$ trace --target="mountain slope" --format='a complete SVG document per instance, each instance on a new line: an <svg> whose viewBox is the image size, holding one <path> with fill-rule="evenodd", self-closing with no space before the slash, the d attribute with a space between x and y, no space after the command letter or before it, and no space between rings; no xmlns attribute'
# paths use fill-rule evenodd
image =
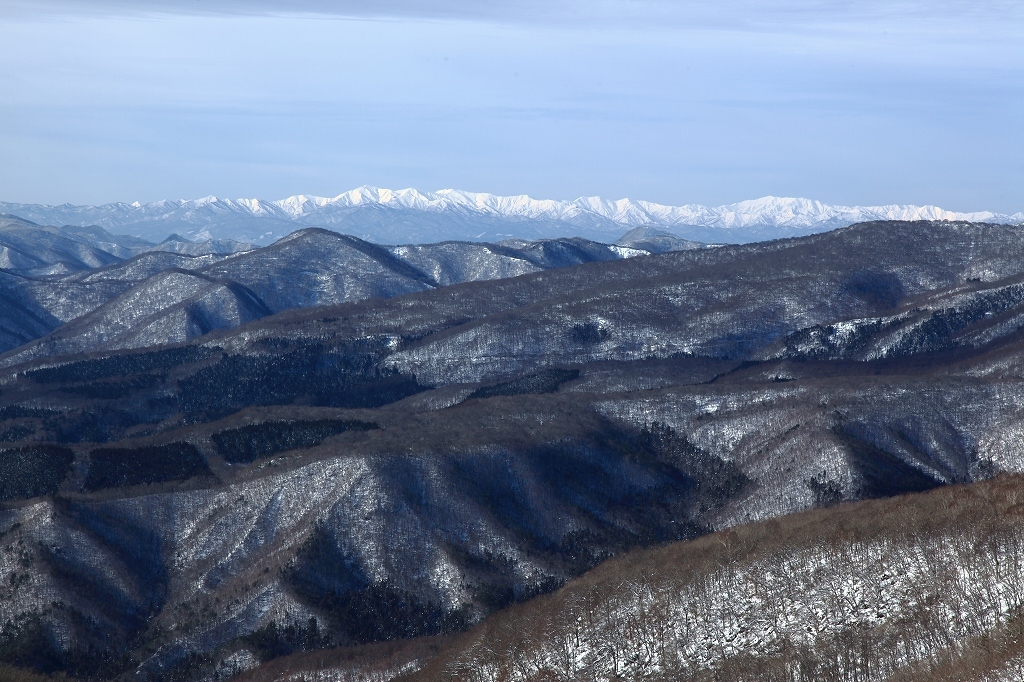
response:
<svg viewBox="0 0 1024 682"><path fill-rule="evenodd" d="M117 239L101 230L92 233L40 226L17 218L0 217L0 268L9 272L26 275L40 275L61 274L95 268L119 261L129 249L117 243Z"/></svg>
<svg viewBox="0 0 1024 682"><path fill-rule="evenodd" d="M56 328L61 323L46 308L40 305L25 292L32 282L24 277L0 271L0 350L19 346L43 335Z"/></svg>
<svg viewBox="0 0 1024 682"><path fill-rule="evenodd" d="M157 274L136 285L90 312L60 327L45 337L20 347L14 357L20 362L45 355L66 355L98 350L145 347L186 341L216 329L232 328L251 320L267 315L271 312L255 294L235 282L218 280L188 270L164 269Z"/></svg>
<svg viewBox="0 0 1024 682"><path fill-rule="evenodd" d="M89 313L127 291L140 282L170 268L193 269L210 264L216 257L195 258L160 252L145 252L137 256L101 267L78 271L58 276L20 276L0 271L0 296L6 297L7 303L3 310L4 328L11 330L7 336L0 336L0 350L12 349L31 342Z"/></svg>
<svg viewBox="0 0 1024 682"><path fill-rule="evenodd" d="M151 251L177 250L211 252L220 250L237 251L243 245L182 242L155 245L140 239L111 234L98 227L62 227L42 226L11 216L0 216L0 300L3 304L0 314L0 352L19 346L45 335L64 323L84 315L123 292L139 279L140 268L153 274L164 267L188 267L192 264L209 264L209 260L178 260L172 264L165 258L144 255Z"/></svg>
<svg viewBox="0 0 1024 682"><path fill-rule="evenodd" d="M676 354L745 358L800 329L809 328L824 319L842 320L882 311L928 291L961 284L978 276L991 280L1019 273L1016 261L1024 244L1016 228L933 223L874 223L784 243L675 253L605 265L590 265L538 275L507 289L515 305L493 303L493 288L440 291L423 300L424 308L471 320L429 336L390 357L390 366L430 381L478 381L558 363L666 357ZM406 330L416 316L418 306L409 304L401 313ZM921 242L938 237L933 245Z"/></svg>
<svg viewBox="0 0 1024 682"><path fill-rule="evenodd" d="M32 333L53 331L52 336L11 352L3 361L9 364L50 353L64 354L172 343L227 326L235 326L264 313L372 298L386 298L461 282L501 278L587 262L611 260L648 253L637 249L611 246L575 239L489 244L454 242L385 248L353 237L319 229L306 229L267 247L225 254L188 255L165 249L167 242L125 261L60 277L13 280L11 286L25 290L19 293L65 326L53 332L55 324L31 326L10 335L7 348L28 342ZM195 300L198 278L163 278L161 274L177 270L189 270L227 286L221 294L226 297L214 306L210 291ZM108 327L112 319L127 313L130 327L147 318L145 333L117 333L115 342ZM114 314L87 315L105 303ZM251 301L238 308L239 297L227 291L248 291L241 297ZM212 306L235 307L231 314L214 313ZM205 248L210 244L176 243Z"/></svg>
<svg viewBox="0 0 1024 682"><path fill-rule="evenodd" d="M813 679L850 680L1024 679L1024 650L1019 637L1024 596L1021 509L1024 482L1017 477L878 502L867 502L735 529L701 539L613 559L554 594L497 615L449 647L417 673L398 677L409 680L547 680L554 679L765 680Z"/></svg>

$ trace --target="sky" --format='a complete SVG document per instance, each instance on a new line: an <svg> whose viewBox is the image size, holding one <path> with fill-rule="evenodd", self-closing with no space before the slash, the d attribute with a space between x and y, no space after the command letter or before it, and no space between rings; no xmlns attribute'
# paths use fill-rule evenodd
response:
<svg viewBox="0 0 1024 682"><path fill-rule="evenodd" d="M560 199L592 196L717 205L769 195L806 197L840 205L935 204L954 211L1024 211L1024 2L812 0L686 2L671 0L354 2L319 0L0 0L0 201L60 204L216 196L277 199L296 194L332 196L361 185L429 191L445 188Z"/></svg>

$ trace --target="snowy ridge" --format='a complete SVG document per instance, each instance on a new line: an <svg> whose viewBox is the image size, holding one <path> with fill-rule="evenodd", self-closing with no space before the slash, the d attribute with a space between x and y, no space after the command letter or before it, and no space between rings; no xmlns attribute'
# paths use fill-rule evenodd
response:
<svg viewBox="0 0 1024 682"><path fill-rule="evenodd" d="M746 227L756 225L808 227L823 223L848 224L869 220L961 220L975 222L1024 222L1024 211L1010 216L987 211L964 213L949 211L933 206L894 205L867 207L833 206L802 198L765 197L717 207L699 205L669 206L630 199L608 200L597 197L582 197L572 201L538 200L525 195L505 196L448 189L424 194L414 189L392 190L364 186L330 198L300 195L269 203L252 200L247 204L255 211L267 211L269 205L278 208L297 220L334 208L348 208L367 204L427 211L461 210L507 217L568 221L590 214L627 227L650 225L665 227L684 225L724 228Z"/></svg>
<svg viewBox="0 0 1024 682"><path fill-rule="evenodd" d="M148 203L112 203L99 206L47 205L0 203L0 210L41 224L56 225L98 225L112 231L133 234L159 241L173 231L198 239L218 238L266 244L305 226L322 226L380 243L422 243L447 239L495 241L506 238L532 239L577 236L605 242L615 241L623 232L644 225L697 241L738 243L811 234L870 220L945 220L1024 224L1024 212L1008 215L986 211L959 213L932 206L896 205L862 207L836 206L801 198L765 197L717 207L698 205L671 206L629 199L610 200L587 196L570 201L535 199L526 195L506 196L449 189L425 193L412 189L394 190L365 186L330 197L298 195L279 200L204 198L192 200L164 200Z"/></svg>

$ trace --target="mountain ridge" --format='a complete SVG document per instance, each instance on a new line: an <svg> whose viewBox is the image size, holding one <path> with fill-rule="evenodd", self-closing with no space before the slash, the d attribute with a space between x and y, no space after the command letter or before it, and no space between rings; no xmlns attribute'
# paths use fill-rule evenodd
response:
<svg viewBox="0 0 1024 682"><path fill-rule="evenodd" d="M364 186L329 197L298 194L281 200L205 198L190 200L162 200L143 204L118 202L95 206L21 204L0 202L0 211L39 223L82 226L95 224L108 230L125 230L158 241L177 231L192 239L233 239L262 245L306 226L334 228L379 243L423 242L450 239L497 241L503 238L540 238L579 236L600 241L613 241L635 227L652 227L686 239L706 242L741 243L820 232L872 220L961 220L975 222L1024 223L1024 211L1009 215L989 211L956 212L929 205L840 206L807 199L768 196L716 207L693 204L672 206L631 199L609 200L594 196L569 201L536 199L526 195L507 196L450 189L424 193L412 188L396 190Z"/></svg>
<svg viewBox="0 0 1024 682"><path fill-rule="evenodd" d="M95 349L167 343L204 334L212 329L240 324L245 320L294 307L310 307L366 298L389 297L466 281L512 277L536 271L587 262L620 259L649 253L641 249L571 239L507 242L500 244L456 242L386 247L320 228L305 228L265 247L243 250L240 243L216 239L200 243L170 239L126 260L98 250L109 262L87 270L66 263L61 250L50 249L47 263L28 262L49 271L59 266L70 273L31 279L29 272L0 271L0 294L8 304L0 313L0 354L10 351L23 354L82 352ZM126 333L119 318L141 320L140 309L151 319L148 334ZM6 242L13 243L0 220L0 259ZM47 239L64 228L39 228L34 230ZM72 240L73 247L84 248L82 243ZM162 274L176 272L170 281ZM20 242L31 242L31 234Z"/></svg>

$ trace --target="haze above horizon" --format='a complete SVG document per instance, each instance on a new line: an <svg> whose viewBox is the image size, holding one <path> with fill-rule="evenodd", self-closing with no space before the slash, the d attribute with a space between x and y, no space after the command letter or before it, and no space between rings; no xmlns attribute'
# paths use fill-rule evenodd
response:
<svg viewBox="0 0 1024 682"><path fill-rule="evenodd" d="M1020 110L1024 100L1024 10L1016 3L831 3L789 0L764 8L753 2L700 3L632 2L379 3L369 13L362 4L313 0L198 3L172 0L146 3L13 0L0 8L0 84L0 201L85 204L198 196L282 197L301 193L334 196L343 187L457 187L503 195L632 197L668 205L720 205L761 196L803 196L838 205L932 204L956 211L1018 212L1024 204Z"/></svg>

